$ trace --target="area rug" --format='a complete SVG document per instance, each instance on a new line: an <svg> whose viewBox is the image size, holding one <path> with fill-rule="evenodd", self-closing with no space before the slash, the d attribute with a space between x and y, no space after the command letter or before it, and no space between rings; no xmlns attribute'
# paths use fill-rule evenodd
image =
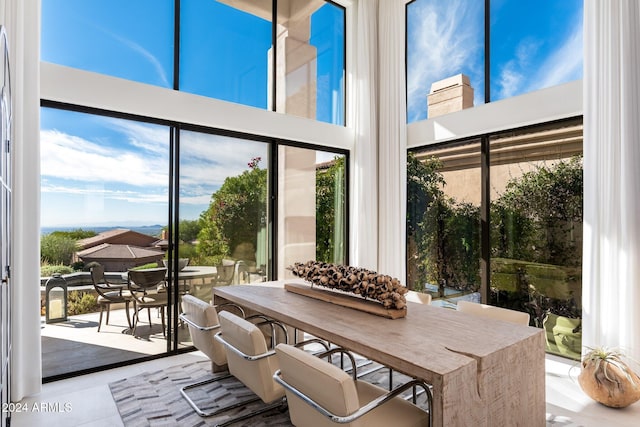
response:
<svg viewBox="0 0 640 427"><path fill-rule="evenodd" d="M210 361L204 361L170 367L170 368L152 372L148 372L109 384L110 389L124 425L128 427L193 426L212 426L227 419L249 412L264 405L261 400L229 411L223 415L205 418L199 416L180 394L180 388L186 385L212 378ZM248 396L255 396L252 392L233 377L189 391L189 395L196 404L204 410L213 410L217 407L223 407L235 402L246 400ZM291 426L286 407L276 409L237 423L233 426L259 427L266 426Z"/></svg>

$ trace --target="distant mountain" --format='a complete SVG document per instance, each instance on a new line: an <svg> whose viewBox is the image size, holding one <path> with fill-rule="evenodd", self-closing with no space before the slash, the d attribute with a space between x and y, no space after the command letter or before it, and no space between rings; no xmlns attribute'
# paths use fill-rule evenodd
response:
<svg viewBox="0 0 640 427"><path fill-rule="evenodd" d="M118 226L88 226L66 227L41 227L41 235L46 235L56 231L71 231L79 229L93 231L99 234L103 232L115 229L126 229L138 232L144 234L160 238L163 225L155 224L157 225L136 225L128 226L124 225Z"/></svg>

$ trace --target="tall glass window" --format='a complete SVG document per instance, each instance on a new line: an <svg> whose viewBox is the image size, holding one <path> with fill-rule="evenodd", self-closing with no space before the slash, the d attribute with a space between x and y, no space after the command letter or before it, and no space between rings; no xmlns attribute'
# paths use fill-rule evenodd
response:
<svg viewBox="0 0 640 427"><path fill-rule="evenodd" d="M431 293L435 300L434 304L449 305L462 298L480 301L480 214L481 194L480 141L469 141L464 143L435 148L428 148L409 153L407 161L407 285L414 290Z"/></svg>
<svg viewBox="0 0 640 427"><path fill-rule="evenodd" d="M168 88L173 87L173 51L174 17L173 0L119 0L97 1L75 0L42 0L41 60L76 68Z"/></svg>
<svg viewBox="0 0 640 427"><path fill-rule="evenodd" d="M328 2L311 2L303 11L293 7L278 9L278 20L276 42L277 65L275 69L276 101L276 111L344 126L345 102L345 55L345 12L343 8Z"/></svg>
<svg viewBox="0 0 640 427"><path fill-rule="evenodd" d="M338 125L345 125L345 43L346 37L345 18L345 10L333 3L326 2L323 6L311 15L311 33L310 44L316 47L318 53L317 78L317 109L316 120Z"/></svg>
<svg viewBox="0 0 640 427"><path fill-rule="evenodd" d="M473 0L458 0L445 2L438 0L415 0L406 6L407 41L407 122L411 123L484 103L484 59L484 2Z"/></svg>
<svg viewBox="0 0 640 427"><path fill-rule="evenodd" d="M127 287L127 270L133 268L162 265L166 247L162 243L162 229L168 222L169 190L169 159L170 129L165 126L50 108L41 108L41 269L42 285L56 273L60 273L68 285L67 311L69 322L46 324L42 330L43 346L43 377L52 377L112 363L117 363L165 352L168 345L159 319L154 319L150 325L144 320L136 330L136 340L132 335L123 300L105 306L105 299L96 293L90 270L99 263L105 270L105 280L111 283L116 294ZM61 354L86 354L91 353L93 357L74 358L73 364ZM43 295L42 316L50 310ZM116 334L124 339L105 342L111 334ZM101 311L108 310L108 316L98 315ZM96 333L96 326L100 326L100 333ZM129 304L130 316L134 314Z"/></svg>
<svg viewBox="0 0 640 427"><path fill-rule="evenodd" d="M545 0L533 2L526 2L515 0L505 0L491 2L491 100L498 100L575 80L582 78L583 52L582 46L583 26L583 0L569 0L563 1Z"/></svg>
<svg viewBox="0 0 640 427"><path fill-rule="evenodd" d="M451 303L464 299L480 302L485 296L481 281L488 281L488 304L525 312L530 315L530 325L545 329L547 352L579 360L581 354L582 246L582 229L583 215L582 118L567 120L493 134L481 137L488 146L488 156L480 156L483 142L474 140L457 142L409 151L407 163L407 285L415 290L432 293L434 304L456 307ZM481 237L481 210L488 210L487 236ZM486 180L489 200L483 200L482 177ZM486 271L481 266L480 260L488 261Z"/></svg>
<svg viewBox="0 0 640 427"><path fill-rule="evenodd" d="M533 325L545 328L548 352L579 359L581 354L582 238L583 202L582 147L582 120L578 119L558 124L541 125L531 129L503 133L490 137L491 161L490 175L491 185L491 258L490 267L491 303L497 305L530 313Z"/></svg>
<svg viewBox="0 0 640 427"><path fill-rule="evenodd" d="M181 0L180 5L180 90L196 94L264 109L270 108L268 101L268 80L272 35L272 14L270 2L260 2L248 10L232 7L217 1Z"/></svg>

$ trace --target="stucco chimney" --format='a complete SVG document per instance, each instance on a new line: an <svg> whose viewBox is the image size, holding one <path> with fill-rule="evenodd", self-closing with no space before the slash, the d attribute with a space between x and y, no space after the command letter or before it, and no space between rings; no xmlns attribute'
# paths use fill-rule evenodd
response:
<svg viewBox="0 0 640 427"><path fill-rule="evenodd" d="M461 110L466 108L473 107L474 90L470 85L470 81L467 75L459 74L436 82L431 85L431 90L428 96L428 117L430 118Z"/></svg>

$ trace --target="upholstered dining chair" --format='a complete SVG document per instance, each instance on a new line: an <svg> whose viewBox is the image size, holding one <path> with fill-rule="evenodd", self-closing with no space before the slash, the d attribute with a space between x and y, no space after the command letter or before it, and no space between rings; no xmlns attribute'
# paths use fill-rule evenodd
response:
<svg viewBox="0 0 640 427"><path fill-rule="evenodd" d="M147 309L148 313L149 326L152 327L151 314L151 308L158 308L160 312L163 336L166 337L165 318L165 308L168 303L167 292L158 292L158 288L166 282L166 268L154 268L142 270L128 270L128 288L132 295L134 304L133 335L136 336L136 329L139 322L139 317L140 311Z"/></svg>
<svg viewBox="0 0 640 427"><path fill-rule="evenodd" d="M199 407L188 395L187 391L231 377L226 369L227 362L226 351L223 345L213 338L220 328L217 310L225 310L232 309L236 311L244 318L244 310L239 306L231 303L227 303L214 306L195 297L187 294L182 297L182 313L178 316L187 325L194 346L205 354L211 361L213 374L223 372L213 378L181 387L181 394L198 414L203 417L209 417L230 408L229 407L206 411Z"/></svg>
<svg viewBox="0 0 640 427"><path fill-rule="evenodd" d="M97 302L100 308L98 331L99 333L101 327L104 309L106 308L106 324L109 325L109 320L110 308L112 304L125 303L125 310L128 326L132 329L132 324L129 312L129 306L132 300L132 293L126 289L127 285L111 283L106 279L103 265L94 265L90 270L92 280L94 288L98 295Z"/></svg>
<svg viewBox="0 0 640 427"><path fill-rule="evenodd" d="M405 295L406 300L409 302L415 302L415 303L428 305L431 304L432 298L431 294L409 290Z"/></svg>
<svg viewBox="0 0 640 427"><path fill-rule="evenodd" d="M467 301L462 300L457 302L457 311L468 313L474 315L496 319L523 325L529 325L530 319L530 315L527 313L500 307Z"/></svg>
<svg viewBox="0 0 640 427"><path fill-rule="evenodd" d="M218 426L227 425L268 411L281 406L285 403L285 395L284 390L273 378L274 373L279 367L275 355L275 350L268 348L266 339L259 326L228 311L219 312L220 331L215 335L215 339L224 345L227 355L227 362L230 373L257 395L253 400L262 400L266 405L255 411L232 419ZM286 332L284 326L265 318L259 318L261 324L269 323L279 325Z"/></svg>
<svg viewBox="0 0 640 427"><path fill-rule="evenodd" d="M424 382L415 380L406 383L389 392L375 385L357 379L355 371L350 375L334 365L320 358L325 355L315 356L300 349L286 344L277 344L276 353L280 368L274 375L274 379L285 388L290 417L293 425L298 426L328 427L340 425L355 427L414 427L431 425L431 414L407 401L399 395L414 386L423 387L427 395L430 409L432 401L430 389Z"/></svg>

